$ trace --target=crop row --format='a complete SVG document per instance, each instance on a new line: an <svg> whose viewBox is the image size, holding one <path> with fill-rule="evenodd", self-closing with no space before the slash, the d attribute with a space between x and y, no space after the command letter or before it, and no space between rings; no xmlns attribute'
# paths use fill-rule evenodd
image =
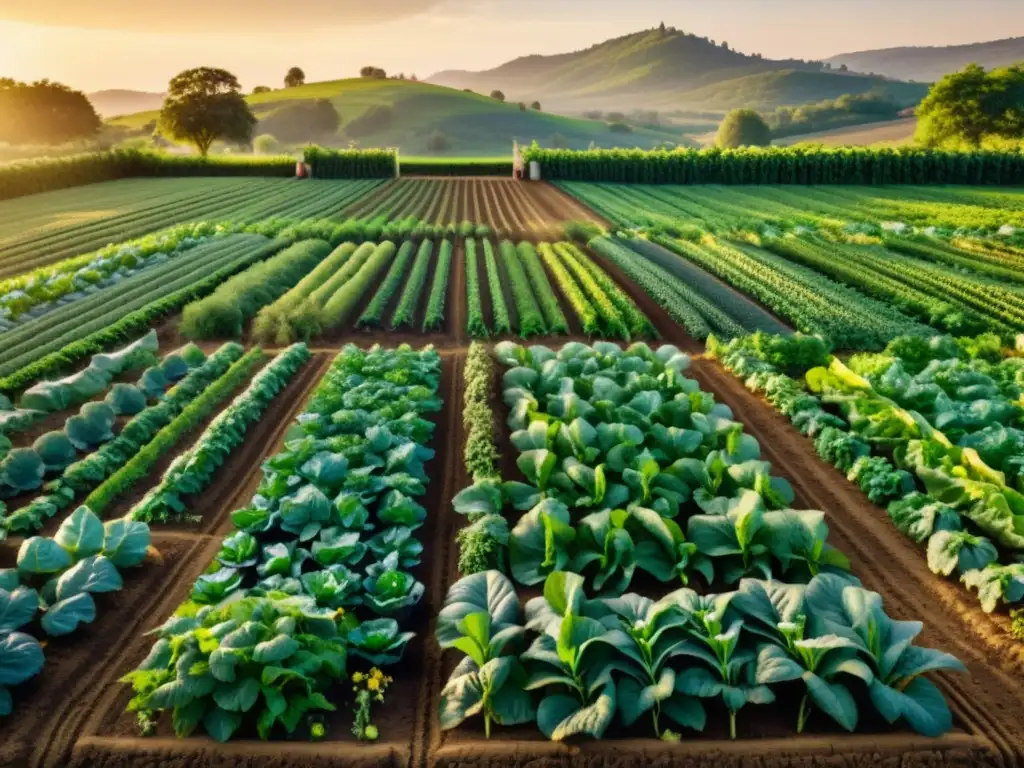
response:
<svg viewBox="0 0 1024 768"><path fill-rule="evenodd" d="M888 506L889 516L900 531L926 547L929 567L937 574L959 577L966 586L977 588L984 611L994 611L998 605L1024 602L1024 570L1018 561L1024 548L1024 498L1019 491L1024 463L1024 440L1020 439L1024 413L1018 401L1024 388L1024 366L1018 358L1002 358L998 337L921 339L912 336L893 340L882 354L857 354L846 363L830 355L821 339L795 337L790 340L761 335L735 340L726 346L709 338L709 351L750 388L760 392L814 442L817 452L859 485L873 503Z"/></svg>
<svg viewBox="0 0 1024 768"><path fill-rule="evenodd" d="M311 397L284 449L264 463L264 478L251 505L231 515L236 531L226 537L213 565L194 584L190 599L153 633L158 637L147 659L124 679L135 691L129 707L146 725L167 712L179 737L187 736L201 726L216 741L226 741L238 732L253 727L262 739L283 733L308 735L309 715L336 708L338 684L350 671L398 663L413 633L403 630L425 587L409 571L419 563L424 548L414 534L424 523L426 511L415 499L423 495L429 478L423 466L434 454L427 446L435 426L428 418L442 407L436 394L440 377L440 358L432 349L360 350L350 345L343 349ZM355 726L359 738L371 738L368 702ZM373 678L383 687L387 677L375 670L352 675L355 681Z"/></svg>
<svg viewBox="0 0 1024 768"><path fill-rule="evenodd" d="M1014 185L1024 180L1024 159L1016 152L984 151L950 151L915 148L882 149L860 148L785 147L658 151L616 149L583 151L542 149L535 144L524 153L525 162L539 162L546 179L653 184L879 184L967 184Z"/></svg>
<svg viewBox="0 0 1024 768"><path fill-rule="evenodd" d="M717 276L737 289L755 298L802 332L825 334L841 347L852 349L878 348L896 336L909 334L928 335L934 332L909 318L897 309L831 280L812 270L754 246L708 238L699 244L663 236L654 236L654 241Z"/></svg>
<svg viewBox="0 0 1024 768"><path fill-rule="evenodd" d="M142 410L126 423L116 436L82 459L67 466L58 478L46 486L47 494L38 497L0 519L0 537L5 537L8 532L33 532L41 529L47 520L69 506L76 498L95 489L120 470L164 428L169 425L212 384L226 374L233 364L243 356L245 350L238 344L226 344L202 363L193 369L157 403Z"/></svg>
<svg viewBox="0 0 1024 768"><path fill-rule="evenodd" d="M679 739L681 729L704 730L709 719L726 715L734 739L740 710L774 702L788 683L798 680L803 696L793 716L799 733L811 717L825 717L849 732L857 728L864 707L926 735L944 734L954 723L940 692L922 673L965 668L950 655L911 645L921 625L889 619L878 597L847 576L847 559L828 545L823 512L791 509L793 490L759 458L760 446L724 408L684 375L690 359L673 347L568 344L559 351L502 342L494 353L507 369L501 384L521 481L484 476L454 498L454 509L476 521L506 516L507 552L500 549L493 569L469 574L451 587L436 623L436 641L463 655L440 695L439 717L442 730L482 715L487 737L493 725L534 724L550 740L603 736L613 722L664 739ZM639 571L675 589L653 595L627 593ZM525 623L515 585L543 585L543 593L525 604ZM682 586L699 580L736 589L713 596ZM460 534L462 564L469 566L470 536Z"/></svg>
<svg viewBox="0 0 1024 768"><path fill-rule="evenodd" d="M195 519L187 511L186 497L197 495L208 487L217 471L244 441L248 429L259 420L272 401L287 385L289 381L310 358L308 347L300 343L287 348L254 377L247 388L234 399L210 424L196 443L186 452L179 455L166 471L161 479L128 514L133 519L151 523Z"/></svg>

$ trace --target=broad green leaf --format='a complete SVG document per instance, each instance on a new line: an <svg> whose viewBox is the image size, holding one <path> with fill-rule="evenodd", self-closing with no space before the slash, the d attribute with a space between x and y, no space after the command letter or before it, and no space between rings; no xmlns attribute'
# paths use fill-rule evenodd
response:
<svg viewBox="0 0 1024 768"><path fill-rule="evenodd" d="M62 523L53 539L76 560L92 555L101 553L104 547L105 531L103 523L88 507L80 506Z"/></svg>

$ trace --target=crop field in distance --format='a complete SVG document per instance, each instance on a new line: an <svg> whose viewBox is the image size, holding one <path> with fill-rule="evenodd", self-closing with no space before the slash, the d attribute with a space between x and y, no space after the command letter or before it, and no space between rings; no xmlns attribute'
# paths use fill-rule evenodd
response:
<svg viewBox="0 0 1024 768"><path fill-rule="evenodd" d="M0 201L0 766L465 766L750 765L860 765L865 758L901 765L1006 766L1024 763L1024 630L1024 398L1024 191L1010 187L694 186L517 181L492 176L377 180L129 179Z"/></svg>

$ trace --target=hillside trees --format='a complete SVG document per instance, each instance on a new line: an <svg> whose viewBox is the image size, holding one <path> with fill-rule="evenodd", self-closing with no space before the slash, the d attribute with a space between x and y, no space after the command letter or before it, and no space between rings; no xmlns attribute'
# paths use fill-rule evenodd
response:
<svg viewBox="0 0 1024 768"><path fill-rule="evenodd" d="M291 88L300 86L305 84L306 76L303 70L298 67L291 67L285 75L284 82L286 88Z"/></svg>
<svg viewBox="0 0 1024 768"><path fill-rule="evenodd" d="M501 102L505 102L505 96L503 92L499 90L493 90L490 94L491 98Z"/></svg>
<svg viewBox="0 0 1024 768"><path fill-rule="evenodd" d="M360 71L360 76L364 78L386 79L387 75L384 69L372 66L363 66Z"/></svg>
<svg viewBox="0 0 1024 768"><path fill-rule="evenodd" d="M248 142L257 121L241 94L241 87L236 77L225 70L205 67L183 71L170 81L168 94L160 114L159 123L161 132L173 139L193 144L203 157L207 156L214 141L221 139L233 142Z"/></svg>
<svg viewBox="0 0 1024 768"><path fill-rule="evenodd" d="M964 144L978 149L986 138L1017 140L1024 138L1024 68L1014 66L988 71L978 64L970 64L964 70L948 75L933 86L917 111L919 122L916 138L929 147Z"/></svg>
<svg viewBox="0 0 1024 768"><path fill-rule="evenodd" d="M538 101L533 101L530 106L530 108L536 111L541 111L542 107L541 108L541 103Z"/></svg>
<svg viewBox="0 0 1024 768"><path fill-rule="evenodd" d="M267 86L260 85L253 88L252 93L254 95L271 92L271 88Z"/></svg>
<svg viewBox="0 0 1024 768"><path fill-rule="evenodd" d="M771 130L765 121L756 111L749 109L738 109L728 113L719 128L716 143L720 148L737 148L743 146L768 146L771 141Z"/></svg>
<svg viewBox="0 0 1024 768"><path fill-rule="evenodd" d="M0 78L0 142L11 144L57 144L94 135L100 127L101 122L92 105L83 93L73 90L65 85L44 80L31 84L22 83L6 78Z"/></svg>

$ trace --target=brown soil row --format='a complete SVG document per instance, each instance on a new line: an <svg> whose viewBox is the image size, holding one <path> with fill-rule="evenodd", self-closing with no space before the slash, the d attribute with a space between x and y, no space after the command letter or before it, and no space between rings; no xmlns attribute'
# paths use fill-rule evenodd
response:
<svg viewBox="0 0 1024 768"><path fill-rule="evenodd" d="M519 237L533 236L556 237L560 235L563 223L572 220L587 220L606 225L605 221L547 182L527 183L504 178L408 178L389 182L344 210L344 216L372 216L377 212L394 207L393 218L415 216L437 224L468 221L486 224L504 235Z"/></svg>

